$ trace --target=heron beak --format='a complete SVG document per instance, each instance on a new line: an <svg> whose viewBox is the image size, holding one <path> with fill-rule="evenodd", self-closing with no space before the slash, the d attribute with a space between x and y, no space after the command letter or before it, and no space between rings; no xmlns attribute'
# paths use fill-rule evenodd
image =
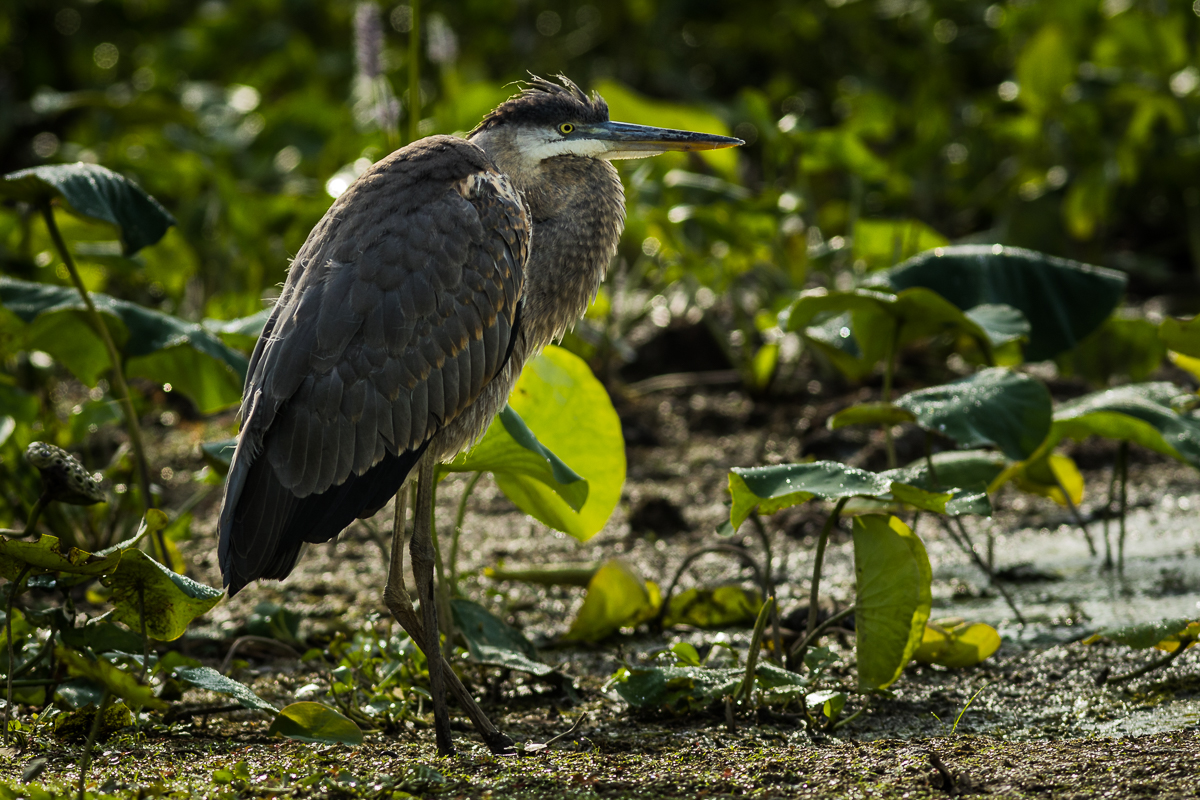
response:
<svg viewBox="0 0 1200 800"><path fill-rule="evenodd" d="M645 158L671 151L696 151L722 149L745 144L741 139L711 134L662 128L609 121L589 126L580 126L582 137L601 143L605 149L598 157L609 160Z"/></svg>

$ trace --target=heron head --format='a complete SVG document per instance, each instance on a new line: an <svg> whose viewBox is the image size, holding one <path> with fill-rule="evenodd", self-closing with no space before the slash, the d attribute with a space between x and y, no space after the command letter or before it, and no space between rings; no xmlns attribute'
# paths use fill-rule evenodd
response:
<svg viewBox="0 0 1200 800"><path fill-rule="evenodd" d="M586 157L607 160L643 158L671 151L690 151L720 149L744 144L740 139L723 136L610 121L607 103L596 92L589 96L565 76L558 75L562 85L534 76L523 91L496 107L467 137L483 148L505 172L535 171L543 161L562 156Z"/></svg>

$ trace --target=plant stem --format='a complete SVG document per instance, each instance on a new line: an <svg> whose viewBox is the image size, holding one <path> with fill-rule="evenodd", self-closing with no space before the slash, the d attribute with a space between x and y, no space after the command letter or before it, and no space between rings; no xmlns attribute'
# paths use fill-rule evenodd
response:
<svg viewBox="0 0 1200 800"><path fill-rule="evenodd" d="M9 596L7 601L5 626L6 630L8 663L6 672L7 686L3 723L4 727L3 738L6 745L10 737L9 725L13 700L13 686L15 658L12 629L12 615L16 598L20 593L25 579L30 569L30 565L26 564L19 574L17 579L10 587Z"/></svg>
<svg viewBox="0 0 1200 800"><path fill-rule="evenodd" d="M460 535L462 531L468 500L483 474L482 472L475 472L464 489L458 505L452 536L449 558L450 587L450 594L454 597L459 596L458 583L458 558Z"/></svg>
<svg viewBox="0 0 1200 800"><path fill-rule="evenodd" d="M775 597L772 569L773 557L770 539L760 516L755 512L751 517L752 523L763 545L765 553L763 580L763 597ZM781 623L777 603L773 609L771 620L774 646L773 650L774 660L781 664L783 663L783 657Z"/></svg>
<svg viewBox="0 0 1200 800"><path fill-rule="evenodd" d="M123 372L121 358L105 322L97 310L82 280L54 219L52 207L47 202L41 209L51 237L84 303L93 328L101 339L107 351L112 368L113 385L125 416L131 444L136 460L139 484L142 493L143 507L148 510L153 507L148 466L137 417Z"/></svg>
<svg viewBox="0 0 1200 800"><path fill-rule="evenodd" d="M899 340L902 324L901 320L898 316L895 321L893 333L889 343L884 375L882 393L883 402L890 403L891 399L893 378L897 353L899 349ZM889 469L896 469L897 463L894 442L892 434L892 425L886 423L885 428L886 447Z"/></svg>
<svg viewBox="0 0 1200 800"><path fill-rule="evenodd" d="M1195 640L1187 637L1182 637L1177 648L1166 656L1132 672L1115 678L1110 678L1105 682L1109 685L1123 683L1169 665L1184 653Z"/></svg>
<svg viewBox="0 0 1200 800"><path fill-rule="evenodd" d="M1079 511L1062 481L1051 467L1051 472L1054 476L1056 484L1063 496L1069 510L1083 534L1087 543L1090 555L1095 557L1098 553L1089 530Z"/></svg>
<svg viewBox="0 0 1200 800"><path fill-rule="evenodd" d="M141 674L138 680L145 682L148 667L149 649L149 639L147 632L144 597L144 587L140 582L138 585L138 604L140 623L140 629L143 645L143 658Z"/></svg>
<svg viewBox="0 0 1200 800"><path fill-rule="evenodd" d="M735 698L747 704L751 703L756 667L766 623L775 605L775 598L770 596L766 600L757 617L749 647L744 681Z"/></svg>
<svg viewBox="0 0 1200 800"><path fill-rule="evenodd" d="M412 15L409 41L408 64L408 138L410 143L416 141L419 137L419 126L421 110L419 77L420 73L420 0L410 0L410 6Z"/></svg>
<svg viewBox="0 0 1200 800"><path fill-rule="evenodd" d="M1121 473L1120 488L1119 530L1118 547L1118 572L1123 574L1126 531L1127 495L1128 469L1128 442L1123 440L1118 448L1118 459Z"/></svg>
<svg viewBox="0 0 1200 800"><path fill-rule="evenodd" d="M847 617L855 611L856 606L854 604L831 616L817 626L802 639L798 640L788 655L794 657L798 654L801 660L809 647L816 643L826 630Z"/></svg>
<svg viewBox="0 0 1200 800"><path fill-rule="evenodd" d="M806 636L816 629L819 597L819 587L824 554L829 535L837 521L845 504L849 498L842 498L837 503L827 518L818 539L814 560L810 591L810 601L806 629ZM799 657L802 661L803 654Z"/></svg>
<svg viewBox="0 0 1200 800"><path fill-rule="evenodd" d="M753 571L756 582L761 586L763 584L761 567L746 550L741 547L731 544L718 544L694 550L687 554L678 568L662 598L661 604L657 615L651 623L656 630L661 631L669 606L669 602L677 585L685 570L698 558L709 553L726 553L738 558Z"/></svg>
<svg viewBox="0 0 1200 800"><path fill-rule="evenodd" d="M103 719L111 701L111 692L106 691L94 719L80 760L79 791L79 800L85 800L85 793L84 789L86 774L90 765L92 749L99 734Z"/></svg>
<svg viewBox="0 0 1200 800"><path fill-rule="evenodd" d="M938 517L943 528L947 533L973 561L976 565L988 578L989 584L1000 592L1019 623L1024 626L1026 623L1015 602L1004 587L1002 583L978 554L965 527L960 519L955 518L961 537L953 529L944 517Z"/></svg>
<svg viewBox="0 0 1200 800"><path fill-rule="evenodd" d="M39 520L41 515L44 510L52 500L48 493L43 492L32 508L25 526L20 536L28 536L33 533L36 525Z"/></svg>

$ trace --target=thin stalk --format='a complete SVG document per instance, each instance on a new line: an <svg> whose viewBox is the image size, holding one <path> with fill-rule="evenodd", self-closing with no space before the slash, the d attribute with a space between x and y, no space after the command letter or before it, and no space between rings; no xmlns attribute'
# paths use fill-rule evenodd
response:
<svg viewBox="0 0 1200 800"><path fill-rule="evenodd" d="M869 707L869 699L858 711L848 717L839 721L831 726L830 730L835 731L851 723L865 712Z"/></svg>
<svg viewBox="0 0 1200 800"><path fill-rule="evenodd" d="M757 584L763 585L761 567L746 550L738 546L730 544L717 544L691 551L685 557L678 568L662 597L659 612L651 622L652 627L661 632L671 598L678 583L686 569L698 558L709 553L726 553L738 558L753 571Z"/></svg>
<svg viewBox="0 0 1200 800"><path fill-rule="evenodd" d="M84 788L86 775L90 766L92 750L100 731L104 716L111 702L111 692L106 691L97 711L81 756L79 782L79 800L85 800L85 792Z"/></svg>
<svg viewBox="0 0 1200 800"><path fill-rule="evenodd" d="M450 596L459 596L458 583L458 559L460 535L462 531L468 500L484 473L476 471L464 489L458 505L452 536L449 558L450 588Z"/></svg>
<svg viewBox="0 0 1200 800"><path fill-rule="evenodd" d="M1090 555L1093 557L1099 555L1089 530L1079 511L1066 488L1057 474L1051 469L1052 474L1054 474L1056 484L1063 496L1070 512L1081 530L1084 536L1088 546Z"/></svg>
<svg viewBox="0 0 1200 800"><path fill-rule="evenodd" d="M1107 501L1104 508L1103 533L1105 548L1105 570L1111 570L1114 564L1110 534L1110 521L1116 494L1119 471L1119 457L1113 464Z"/></svg>
<svg viewBox="0 0 1200 800"><path fill-rule="evenodd" d="M103 319L99 314L81 278L74 262L56 224L51 206L47 203L41 209L51 237L68 270L72 281L84 302L92 326L105 345L112 368L113 384L125 417L132 447L137 465L137 470L144 508L148 510L153 507L148 464L136 414L124 375L120 355Z"/></svg>
<svg viewBox="0 0 1200 800"><path fill-rule="evenodd" d="M12 615L16 598L20 593L25 579L31 567L27 564L19 574L17 580L11 585L6 608L6 620L7 656L8 654L6 701L3 720L4 728L3 738L6 745L9 741L10 735L9 727L13 697L13 688L15 657L12 629Z"/></svg>
<svg viewBox="0 0 1200 800"><path fill-rule="evenodd" d="M420 29L420 0L410 0L410 6L412 15L409 41L408 64L408 138L410 143L419 139L419 126L421 109L419 77L420 73L420 48L421 42Z"/></svg>
<svg viewBox="0 0 1200 800"><path fill-rule="evenodd" d="M145 682L148 667L149 649L149 638L147 632L145 608L144 595L144 586L139 583L138 588L138 603L140 622L141 634L143 646L143 658L141 674L138 680Z"/></svg>
<svg viewBox="0 0 1200 800"><path fill-rule="evenodd" d="M1156 670L1167 666L1182 655L1195 640L1188 638L1182 638L1177 648L1166 656L1125 675L1114 678L1110 678L1105 682L1109 684L1117 684L1129 681Z"/></svg>
<svg viewBox="0 0 1200 800"><path fill-rule="evenodd" d="M890 340L886 359L882 393L883 402L889 403L891 399L893 378L896 358L899 349L898 345L901 328L901 319L896 317L893 334ZM885 438L889 469L897 468L897 462L891 424L886 424L885 429Z"/></svg>
<svg viewBox="0 0 1200 800"><path fill-rule="evenodd" d="M756 668L764 631L772 610L775 605L775 597L768 597L759 613L754 627L747 657L745 676L742 686L736 694L737 699L747 704L751 703Z"/></svg>
<svg viewBox="0 0 1200 800"><path fill-rule="evenodd" d="M36 525L39 520L41 515L44 510L52 500L48 493L44 492L38 499L32 508L25 526L20 535L22 537L28 536L33 533Z"/></svg>
<svg viewBox="0 0 1200 800"><path fill-rule="evenodd" d="M809 610L806 627L806 635L816 629L819 597L819 587L824 554L829 535L849 498L842 498L837 503L827 518L818 539L814 560L813 572L811 581ZM801 652L800 659L804 656Z"/></svg>
<svg viewBox="0 0 1200 800"><path fill-rule="evenodd" d="M802 639L798 640L793 646L788 656L805 653L807 649L817 642L826 630L854 613L856 606L852 605L831 616L817 626Z"/></svg>
<svg viewBox="0 0 1200 800"><path fill-rule="evenodd" d="M775 591L772 570L773 557L771 544L769 536L760 516L756 513L751 515L752 523L763 545L765 555L763 581L763 597L775 597ZM781 622L777 603L772 610L773 657L779 663L783 663Z"/></svg>
<svg viewBox="0 0 1200 800"><path fill-rule="evenodd" d="M1121 472L1120 491L1118 554L1118 571L1123 574L1126 531L1127 494L1128 472L1128 441L1122 441L1118 451L1118 458Z"/></svg>
<svg viewBox="0 0 1200 800"><path fill-rule="evenodd" d="M981 571L988 577L989 585L996 589L1000 592L1019 623L1024 626L1026 623L1015 602L1001 582L978 554L965 527L960 519L955 518L961 537L954 530L944 517L938 517L939 521L946 532L972 560Z"/></svg>

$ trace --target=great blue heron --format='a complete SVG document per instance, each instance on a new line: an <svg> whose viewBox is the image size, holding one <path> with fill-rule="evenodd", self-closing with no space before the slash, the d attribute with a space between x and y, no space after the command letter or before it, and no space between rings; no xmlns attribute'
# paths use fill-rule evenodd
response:
<svg viewBox="0 0 1200 800"><path fill-rule="evenodd" d="M625 215L622 185L610 160L647 157L671 150L707 150L742 144L734 138L611 122L605 101L561 76L561 85L537 78L485 117L466 139L435 135L410 144L373 165L339 197L302 246L251 357L241 412L243 423L228 478L220 520L219 564L231 596L255 578L283 579L293 570L304 544L329 541L355 520L376 514L417 469L417 488L411 551L421 613L419 619L404 586L402 514L397 512L385 598L388 608L427 656L439 754L453 753L442 682L446 681L492 752L511 752L512 741L491 724L441 656L434 596L431 514L436 465L475 441L505 402L525 362L582 316L616 250Z"/></svg>

